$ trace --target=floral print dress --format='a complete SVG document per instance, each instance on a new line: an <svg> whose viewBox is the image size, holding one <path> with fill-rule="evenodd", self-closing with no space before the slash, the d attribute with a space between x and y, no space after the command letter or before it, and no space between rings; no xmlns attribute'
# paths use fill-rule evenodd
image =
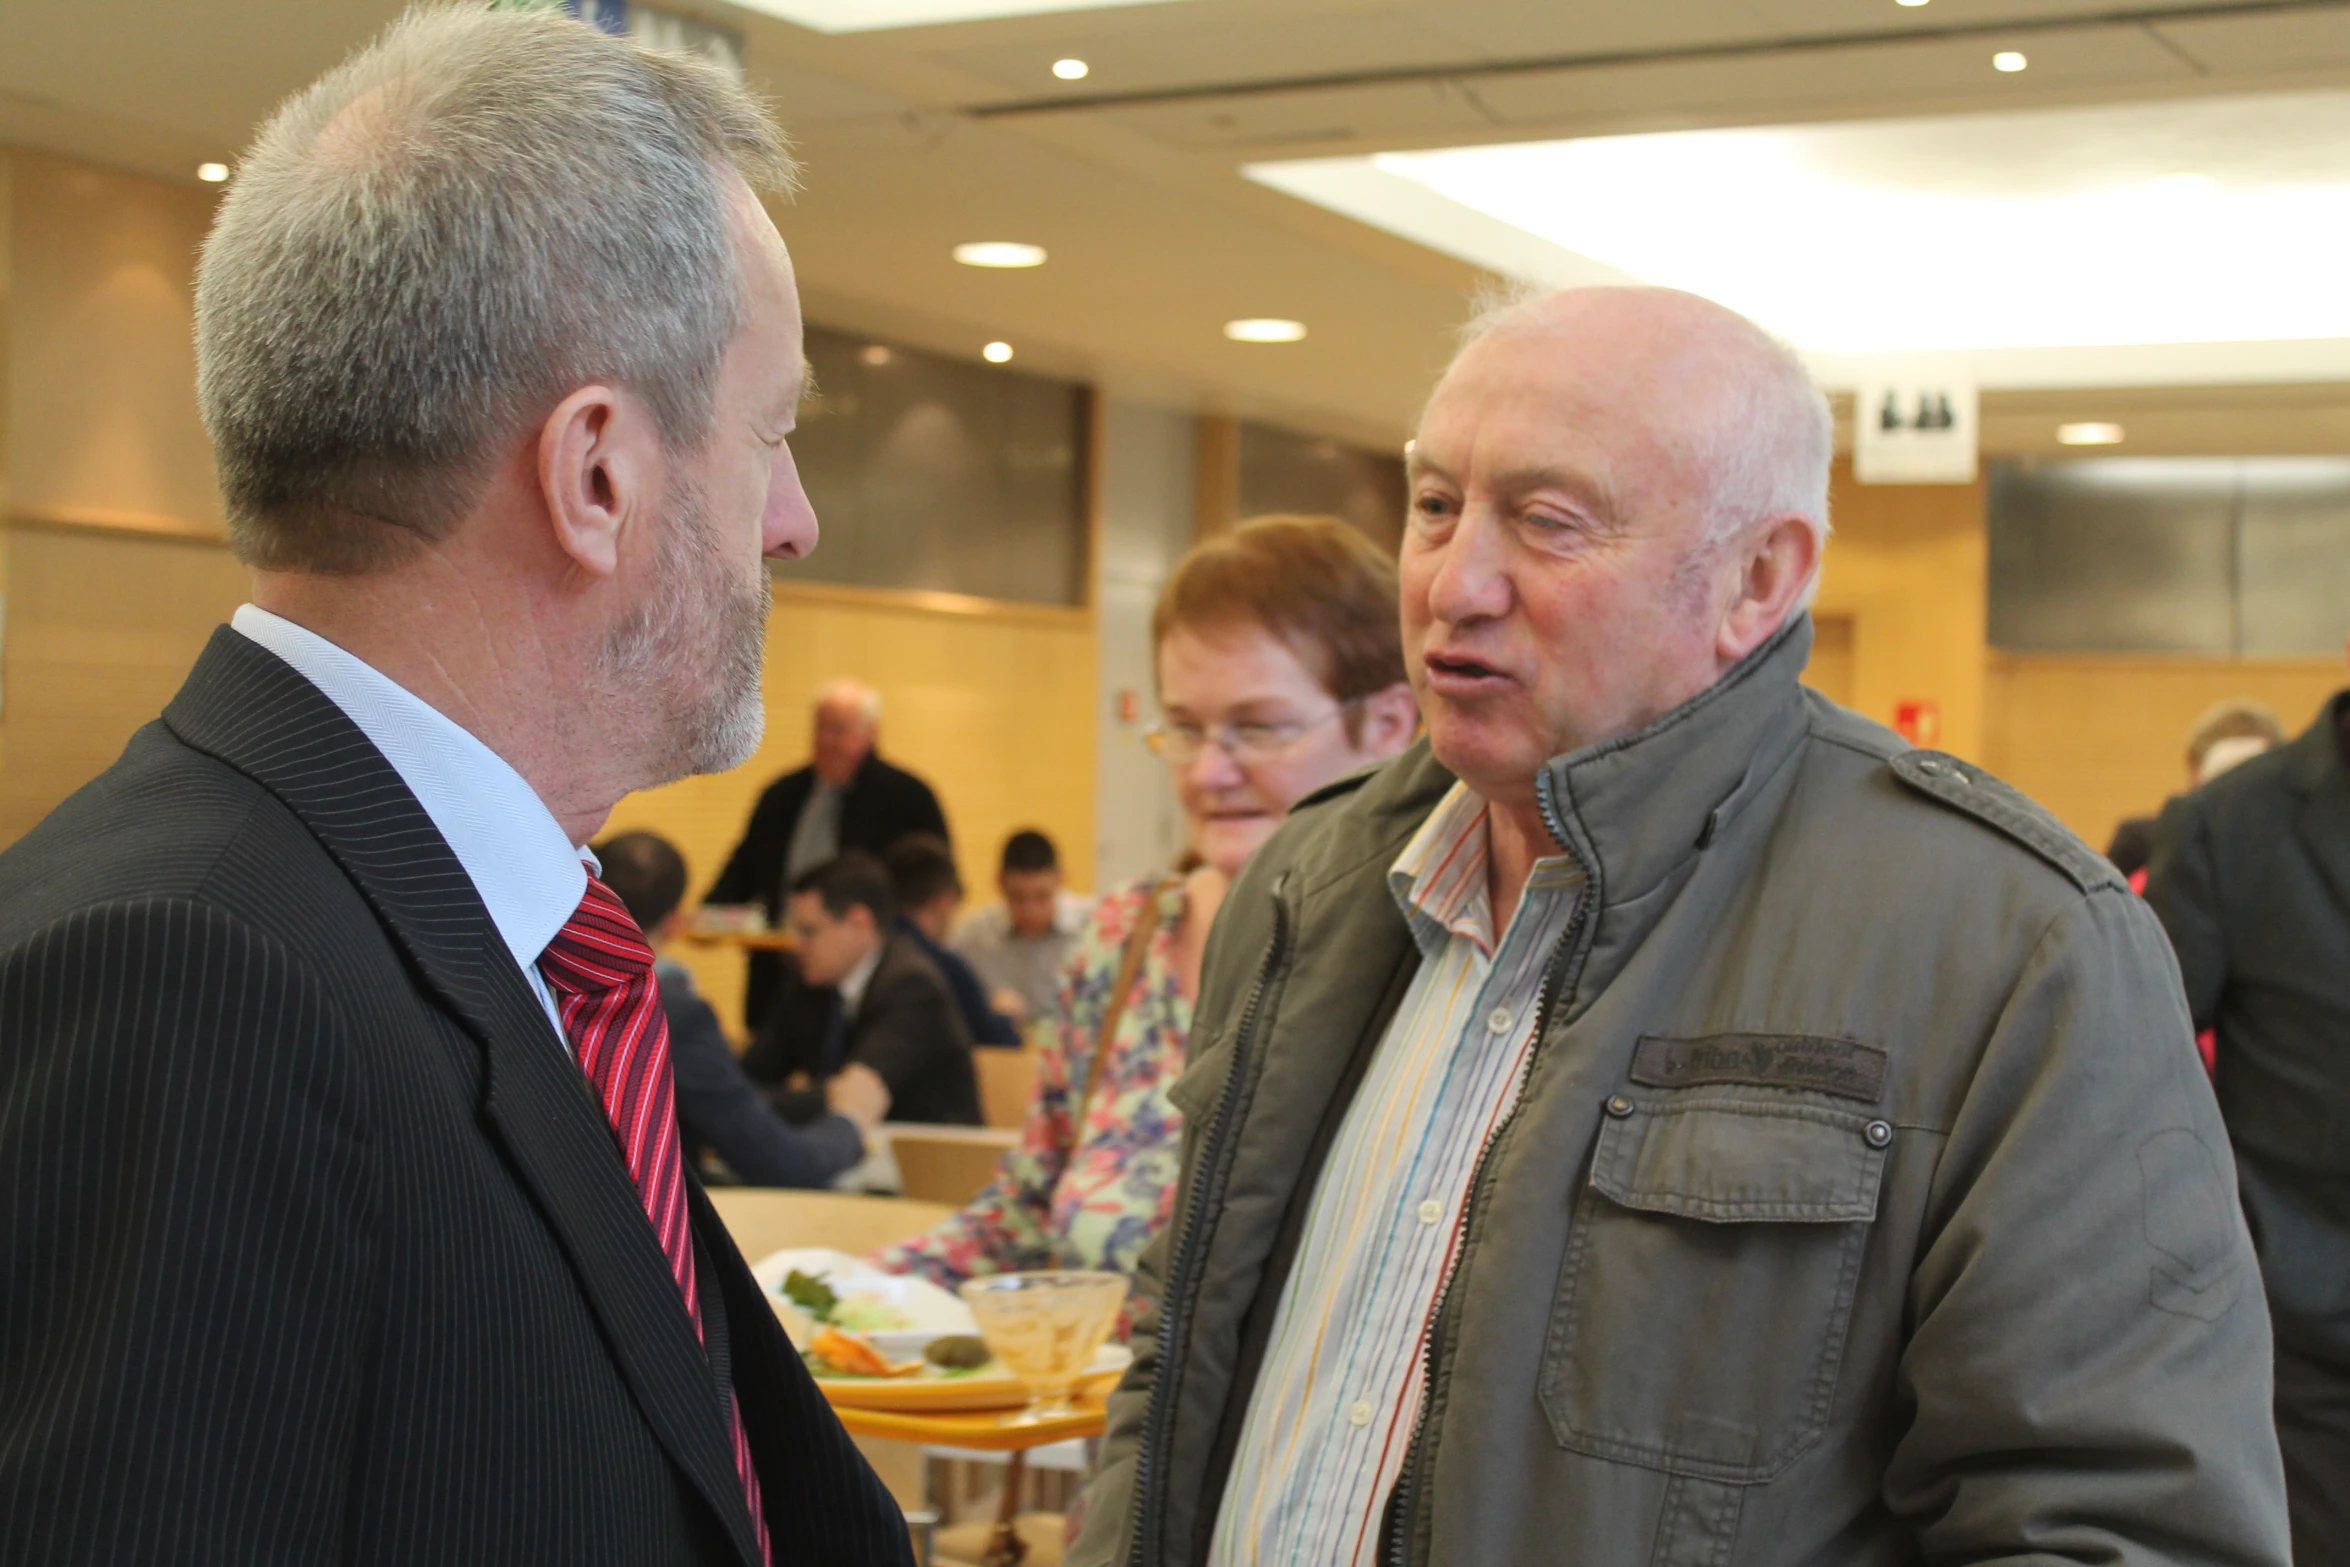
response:
<svg viewBox="0 0 2350 1567"><path fill-rule="evenodd" d="M1102 897L1064 967L1053 1029L1038 1058L1036 1087L1020 1143L1006 1155L993 1186L930 1232L874 1254L876 1263L889 1271L920 1275L949 1288L974 1275L1049 1268L1105 1269L1132 1275L1142 1251L1168 1221L1180 1162L1180 1117L1166 1092L1182 1071L1193 1008L1176 979L1172 940L1186 903L1182 881L1152 877ZM1130 934L1155 887L1162 914L1103 1062L1094 1061L1094 1046ZM1097 1068L1105 1074L1082 1127L1072 1125Z"/></svg>

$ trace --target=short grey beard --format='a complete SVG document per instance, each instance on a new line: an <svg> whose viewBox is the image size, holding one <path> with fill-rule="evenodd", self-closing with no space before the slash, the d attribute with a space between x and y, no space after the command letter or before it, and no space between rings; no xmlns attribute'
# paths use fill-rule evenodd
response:
<svg viewBox="0 0 2350 1567"><path fill-rule="evenodd" d="M765 715L762 684L765 633L772 597L770 579L762 569L753 588L740 588L728 581L706 505L698 488L683 489L655 554L655 583L646 601L609 632L598 663L615 710L635 713L648 740L649 787L691 775L725 772L751 758L764 738Z"/></svg>

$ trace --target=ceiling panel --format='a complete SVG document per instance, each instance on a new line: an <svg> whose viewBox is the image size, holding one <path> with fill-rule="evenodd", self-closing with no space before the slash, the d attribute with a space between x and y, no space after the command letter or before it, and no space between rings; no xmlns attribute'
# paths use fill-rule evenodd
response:
<svg viewBox="0 0 2350 1567"><path fill-rule="evenodd" d="M1433 0L1418 9L1428 24L1469 53L1504 60L1663 49L1771 37L1785 29L1740 0L1682 0L1669 4L1625 4L1618 0L1480 0L1459 4Z"/></svg>
<svg viewBox="0 0 2350 1567"><path fill-rule="evenodd" d="M751 85L769 100L786 127L792 129L823 122L908 114L923 106L903 96L762 58L755 50L746 63L746 77Z"/></svg>
<svg viewBox="0 0 2350 1567"><path fill-rule="evenodd" d="M1170 29L982 45L925 54L1001 85L1007 93L1024 98L1120 93L1420 65L1462 53L1439 33L1416 20L1385 11L1338 17L1268 16L1262 8L1254 16L1211 28ZM1053 59L1071 53L1087 61L1091 74L1076 83L1060 83L1049 75Z"/></svg>
<svg viewBox="0 0 2350 1567"><path fill-rule="evenodd" d="M2226 74L2282 72L2350 64L2350 16L2340 11L2164 23L2161 35L2211 71Z"/></svg>
<svg viewBox="0 0 2350 1567"><path fill-rule="evenodd" d="M1839 96L1890 106L1907 99L1975 98L1975 107L1995 108L2002 100L2027 104L2052 92L2124 84L2156 89L2197 79L2194 69L2137 29L2107 27L2038 34L2017 43L2029 57L2029 69L2009 76L1992 70L1993 43L1932 41L1811 50L1767 59L1718 60L1486 77L1475 82L1476 95L1503 121L1526 128L1610 116L1658 125L1697 122L1704 116L1789 114Z"/></svg>
<svg viewBox="0 0 2350 1567"><path fill-rule="evenodd" d="M150 0L73 0L63 3L0 0L0 90L241 147L268 108L321 73L403 10L401 0L343 0L323 7L312 0L239 0L234 6L166 4Z"/></svg>
<svg viewBox="0 0 2350 1567"><path fill-rule="evenodd" d="M1114 122L1186 147L1247 149L1251 153L1350 142L1366 136L1389 140L1446 136L1459 132L1491 133L1502 123L1472 94L1442 81L1324 90L1233 99L1212 99L1117 111L1107 116Z"/></svg>

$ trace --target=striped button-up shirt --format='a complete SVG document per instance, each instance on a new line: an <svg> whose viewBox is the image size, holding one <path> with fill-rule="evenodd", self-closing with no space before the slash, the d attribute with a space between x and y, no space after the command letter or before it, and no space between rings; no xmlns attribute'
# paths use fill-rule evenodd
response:
<svg viewBox="0 0 2350 1567"><path fill-rule="evenodd" d="M1422 952L1421 968L1375 1053L1320 1175L1231 1465L1209 1560L1216 1566L1340 1567L1374 1562L1384 1507L1412 1437L1424 1392L1423 1353L1432 1311L1457 1252L1470 1184L1486 1145L1517 1095L1532 1045L1543 976L1583 890L1580 868L1564 854L1537 861L1507 931L1496 940L1489 894L1487 812L1483 800L1456 784L1398 858L1388 877Z"/></svg>

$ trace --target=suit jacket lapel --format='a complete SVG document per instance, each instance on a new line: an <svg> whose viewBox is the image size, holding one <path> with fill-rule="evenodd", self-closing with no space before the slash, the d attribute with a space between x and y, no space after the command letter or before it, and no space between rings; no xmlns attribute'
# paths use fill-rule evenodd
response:
<svg viewBox="0 0 2350 1567"><path fill-rule="evenodd" d="M430 990L484 1047L485 1087L481 1109L567 1254L628 1385L656 1436L717 1512L747 1564L759 1559L754 1535L711 1389L709 1364L596 1096L519 972L465 871L395 770L341 710L282 660L229 628L219 629L163 719L183 740L254 778L296 812L359 889Z"/></svg>

